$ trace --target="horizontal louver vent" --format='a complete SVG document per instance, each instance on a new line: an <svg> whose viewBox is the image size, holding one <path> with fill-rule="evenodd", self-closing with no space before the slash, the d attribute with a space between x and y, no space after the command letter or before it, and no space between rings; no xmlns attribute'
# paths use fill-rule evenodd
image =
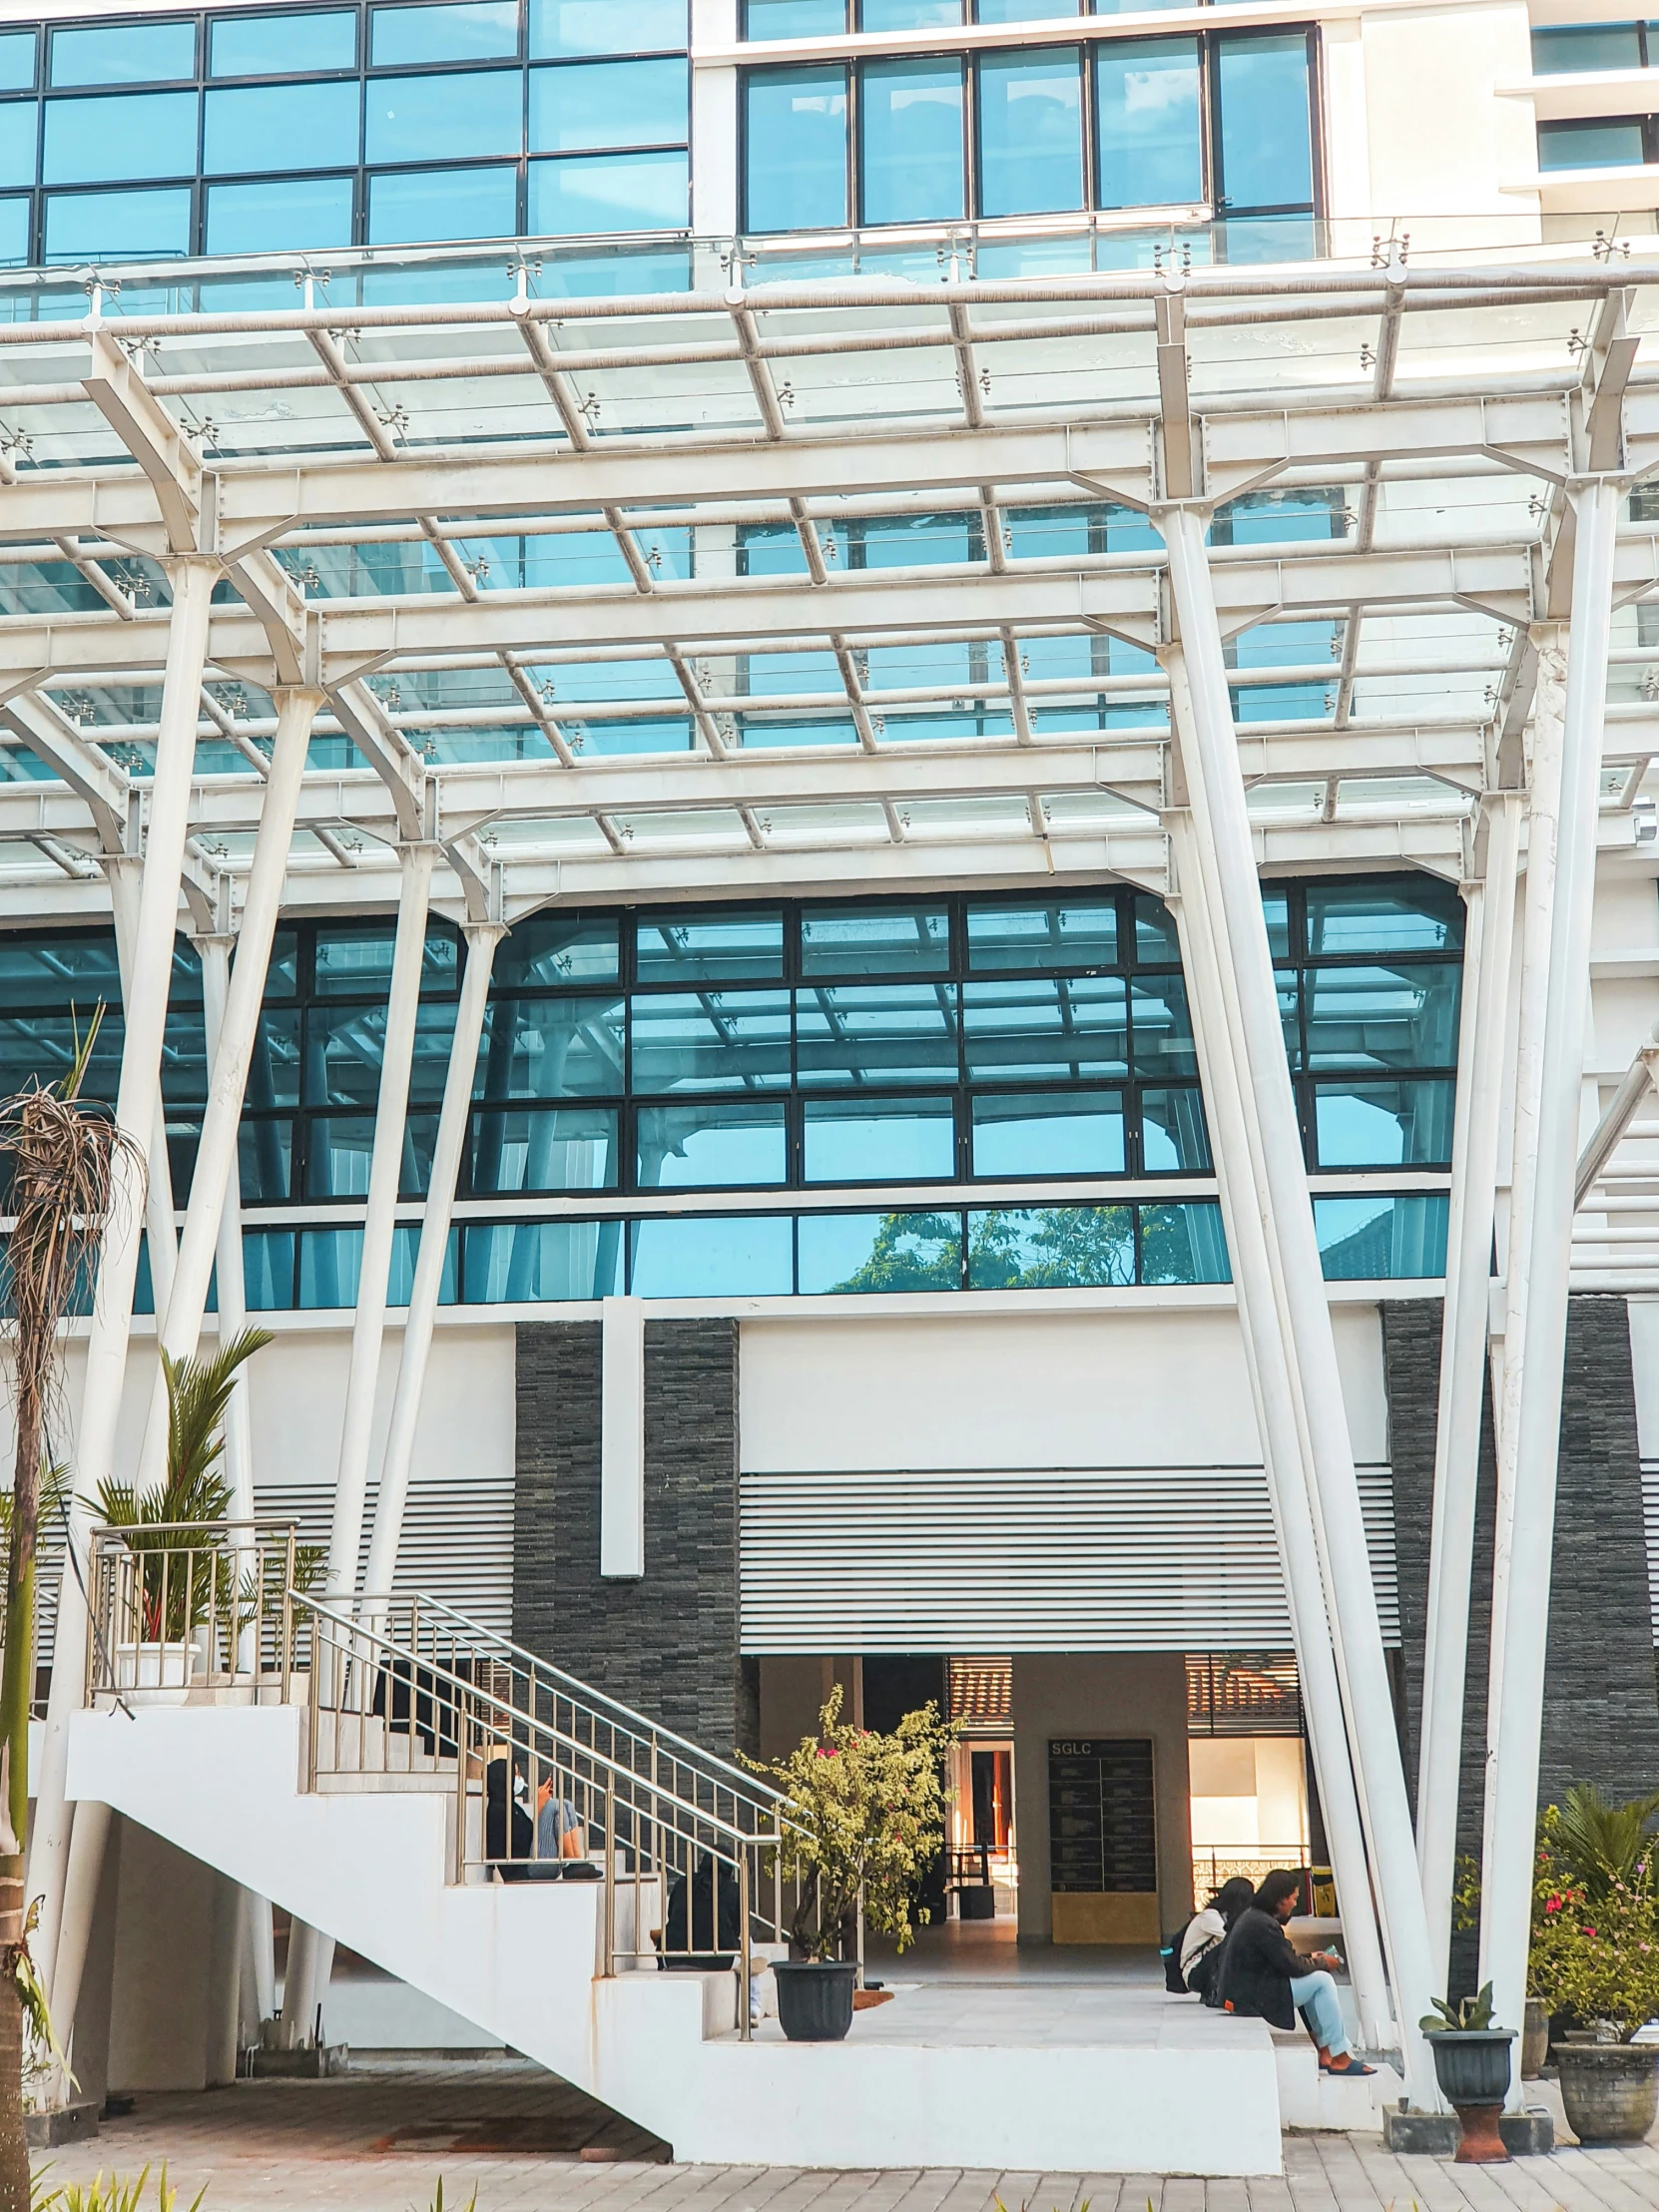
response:
<svg viewBox="0 0 1659 2212"><path fill-rule="evenodd" d="M1655 1647L1659 1649L1659 1460L1643 1462L1641 1468L1644 1529L1648 1564L1651 1617Z"/></svg>
<svg viewBox="0 0 1659 2212"><path fill-rule="evenodd" d="M743 1649L752 1653L1286 1649L1292 1638L1266 1480L1259 1465L1155 1469L874 1471L743 1475L741 1558ZM1372 1464L1359 1472L1384 1642L1398 1645L1398 1614L1389 1469Z"/></svg>
<svg viewBox="0 0 1659 2212"><path fill-rule="evenodd" d="M411 1484L405 1514L394 1590L426 1592L498 1634L510 1634L512 1606L513 1481L508 1477L500 1480ZM299 1542L327 1546L332 1511L333 1483L256 1487L261 1520L294 1520ZM369 1486L357 1575L360 1586L374 1513L376 1486Z"/></svg>

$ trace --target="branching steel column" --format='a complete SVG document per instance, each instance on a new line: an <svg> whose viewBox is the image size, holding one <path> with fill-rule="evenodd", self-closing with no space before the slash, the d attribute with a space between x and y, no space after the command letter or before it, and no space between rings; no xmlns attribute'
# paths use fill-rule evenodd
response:
<svg viewBox="0 0 1659 2212"><path fill-rule="evenodd" d="M1299 1423L1288 1342L1276 1294L1261 1214L1254 1196L1260 1184L1241 1087L1241 1071L1211 919L1217 897L1190 815L1183 809L1166 817L1179 895L1172 901L1192 1000L1192 1015L1238 1305L1286 1583L1309 1735L1363 2035L1370 2047L1382 2047L1389 2016L1386 1986L1310 1497L1306 1434ZM1179 652L1167 655L1175 726L1190 725L1190 696Z"/></svg>
<svg viewBox="0 0 1659 2212"><path fill-rule="evenodd" d="M457 1178L468 1131L474 1077L495 953L504 929L496 923L466 924L467 957L455 1022L426 1201L364 1578L365 1620L377 1626L384 1608L374 1602L390 1593L399 1548L415 1437L447 1248Z"/></svg>
<svg viewBox="0 0 1659 2212"><path fill-rule="evenodd" d="M1441 1348L1417 1797L1417 1843L1435 1988L1445 1986L1450 1942L1476 1499L1490 1321L1490 1256L1504 1096L1504 1051L1513 951L1521 799L1519 792L1498 792L1486 800L1481 832L1485 847L1483 876L1467 885L1464 979Z"/></svg>
<svg viewBox="0 0 1659 2212"><path fill-rule="evenodd" d="M163 1313L172 1288L177 1261L178 1243L170 1161L166 1140L166 1112L159 1092L147 1158L145 1194L145 1226L155 1313ZM143 863L137 855L107 856L103 864L109 880L123 1004L130 1003Z"/></svg>
<svg viewBox="0 0 1659 2212"><path fill-rule="evenodd" d="M312 724L322 695L314 690L286 689L277 694L278 721L246 895L236 961L223 1004L223 1020L213 1053L210 1087L172 1295L165 1305L160 1342L175 1361L196 1355L233 1171L237 1170L242 1109L263 1006L271 948L277 920ZM159 1486L166 1472L167 1400L164 1377L157 1373L139 1474L140 1492Z"/></svg>
<svg viewBox="0 0 1659 2212"><path fill-rule="evenodd" d="M1493 1686L1496 1733L1489 1759L1482 1920L1484 1970L1493 1983L1494 2018L1518 2030L1524 2011L1562 1383L1586 1029L1602 739L1620 486L1596 476L1568 486L1576 517L1553 909L1548 937L1536 1154L1524 1250L1511 1245L1510 1268L1525 1267L1525 1336L1515 1421L1506 1600Z"/></svg>
<svg viewBox="0 0 1659 2212"><path fill-rule="evenodd" d="M426 841L405 845L363 1239L325 1589L331 1598L348 1598L354 1593L365 1501L371 1425L384 1329L390 1263L422 973L429 897L436 847Z"/></svg>
<svg viewBox="0 0 1659 2212"><path fill-rule="evenodd" d="M1192 696L1191 735L1181 754L1197 836L1213 859L1217 887L1216 954L1234 993L1241 1054L1240 1094L1262 1180L1255 1195L1285 1316L1314 1476L1313 1497L1330 1620L1392 1980L1410 2101L1432 2110L1438 2102L1432 2067L1416 2021L1429 2003L1430 1959L1411 1824L1337 1356L1301 1145L1204 536L1205 519L1195 507L1154 509L1153 518L1168 549L1170 583Z"/></svg>
<svg viewBox="0 0 1659 2212"><path fill-rule="evenodd" d="M216 1257L219 1338L222 1345L242 1333L247 1324L240 1190L240 1161L234 1157L224 1191ZM245 1368L237 1373L225 1424L225 1461L232 1495L231 1514L237 1520L252 1519L254 1511L251 1423L247 1395L247 1376ZM203 968L206 1037L211 1067L216 1063L225 1029L234 939L231 934L211 934L196 938Z"/></svg>
<svg viewBox="0 0 1659 2212"><path fill-rule="evenodd" d="M160 1095L160 1067L172 970L211 597L219 564L190 555L170 563L173 605L142 881L116 1113L118 1125L144 1151L151 1142ZM115 1201L101 1252L75 1452L69 1543L83 1570L96 1490L114 1471L115 1435L125 1378L144 1199L142 1173L124 1152L118 1153ZM51 1687L30 1856L29 1892L43 1901L34 1949L61 2036L71 2030L87 1932L80 1930L73 1987L56 1974L72 1817L65 1797L69 1721L85 1699L86 1605L74 1563L67 1563L61 1581Z"/></svg>

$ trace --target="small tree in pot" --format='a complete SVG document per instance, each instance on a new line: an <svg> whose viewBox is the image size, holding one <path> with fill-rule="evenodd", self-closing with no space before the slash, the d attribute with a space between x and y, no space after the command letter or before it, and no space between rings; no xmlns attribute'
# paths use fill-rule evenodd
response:
<svg viewBox="0 0 1659 2212"><path fill-rule="evenodd" d="M1541 1818L1534 1892L1530 1979L1551 2012L1567 2011L1608 2035L1608 2041L1559 2043L1555 2049L1566 2117L1582 2143L1607 2144L1641 2141L1659 2113L1659 2046L1631 2046L1634 2035L1659 2013L1659 1901L1652 1847L1620 1873L1579 1868L1566 1846L1574 1830L1553 1807Z"/></svg>
<svg viewBox="0 0 1659 2212"><path fill-rule="evenodd" d="M1439 2088L1456 2112L1462 2129L1454 2160L1464 2163L1507 2162L1509 2155L1499 2135L1498 2119L1509 2087L1513 2030L1495 2029L1492 2022L1492 1985L1488 1980L1474 1997L1462 1999L1455 2007L1447 2000L1437 2000L1434 2011L1418 2023L1432 2050Z"/></svg>
<svg viewBox="0 0 1659 2212"><path fill-rule="evenodd" d="M819 1726L784 1762L747 1762L774 1782L790 1801L781 1856L782 1877L797 1884L798 1900L790 1928L792 1959L777 1966L780 2021L791 2040L836 2040L844 2036L851 2021L856 1961L845 1956L860 1905L867 1926L892 1936L900 1951L914 1938L914 1923L928 1917L912 1905L924 1875L944 1842L945 1756L956 1733L931 1703L903 1716L891 1733L860 1730L841 1721L842 1692L837 1686L821 1712Z"/></svg>

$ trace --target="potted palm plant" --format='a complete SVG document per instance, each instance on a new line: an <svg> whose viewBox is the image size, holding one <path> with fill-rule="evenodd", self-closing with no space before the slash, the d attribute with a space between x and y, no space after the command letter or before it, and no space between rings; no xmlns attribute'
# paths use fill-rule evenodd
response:
<svg viewBox="0 0 1659 2212"><path fill-rule="evenodd" d="M797 1885L798 1902L790 1927L791 1959L776 1965L780 2024L791 2041L838 2040L845 2036L852 2018L856 1960L848 1954L860 1906L867 1926L892 1936L900 1951L913 1939L912 1906L920 1881L943 1844L945 1754L956 1733L931 1703L902 1717L892 1733L865 1731L840 1722L842 1695L838 1686L821 1711L819 1729L781 1763L746 1762L769 1777L789 1799L780 1854L783 1878Z"/></svg>
<svg viewBox="0 0 1659 2212"><path fill-rule="evenodd" d="M1474 1997L1464 1998L1454 2007L1447 1999L1436 2000L1434 2010L1418 2023L1432 2051L1439 2088L1458 2115L1461 2131L1454 2161L1466 2163L1508 2162L1509 2155L1499 2135L1498 2120L1510 2084L1512 2031L1492 2025L1492 1986L1488 1980Z"/></svg>
<svg viewBox="0 0 1659 2212"><path fill-rule="evenodd" d="M1659 2013L1659 1903L1651 1822L1659 1804L1647 1799L1614 1806L1593 1790L1574 1789L1561 1809L1549 1808L1540 1820L1531 1943L1531 1980L1550 2012L1567 2012L1595 2032L1598 2040L1557 2042L1554 2049L1567 2121L1583 2144L1623 2144L1644 2140L1659 2111L1659 2045L1635 2045L1632 2038Z"/></svg>
<svg viewBox="0 0 1659 2212"><path fill-rule="evenodd" d="M161 1356L168 1397L167 1471L162 1486L139 1494L132 1483L108 1479L99 1485L97 1508L108 1528L119 1531L131 1564L124 1594L122 1629L115 1651L118 1688L148 1703L179 1703L187 1696L204 1656L197 1634L209 1625L233 1650L243 1607L239 1558L226 1542L224 1525L233 1501L222 1467L225 1416L241 1366L273 1340L270 1331L250 1329L229 1340L210 1361L172 1360L164 1349Z"/></svg>

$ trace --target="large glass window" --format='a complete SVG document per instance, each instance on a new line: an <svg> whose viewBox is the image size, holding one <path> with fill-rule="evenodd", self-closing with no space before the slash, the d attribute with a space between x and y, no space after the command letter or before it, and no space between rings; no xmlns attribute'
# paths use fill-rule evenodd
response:
<svg viewBox="0 0 1659 2212"><path fill-rule="evenodd" d="M354 195L352 179L345 177L295 180L248 185L215 185L208 189L204 249L210 254L237 255L296 250L305 251L349 246L352 242Z"/></svg>
<svg viewBox="0 0 1659 2212"><path fill-rule="evenodd" d="M0 92L19 92L33 90L36 82L37 54L37 33L32 30L0 33Z"/></svg>
<svg viewBox="0 0 1659 2212"><path fill-rule="evenodd" d="M861 218L873 224L961 219L965 211L964 121L964 70L960 60L902 60L866 63L860 73L861 131Z"/></svg>
<svg viewBox="0 0 1659 2212"><path fill-rule="evenodd" d="M31 187L35 183L37 142L37 105L34 101L0 103L0 185Z"/></svg>
<svg viewBox="0 0 1659 2212"><path fill-rule="evenodd" d="M355 165L360 154L359 91L354 81L251 87L209 91L205 98L203 171L210 176L260 173L273 167L273 147L280 147L283 169L340 169Z"/></svg>
<svg viewBox="0 0 1659 2212"><path fill-rule="evenodd" d="M1535 74L1634 69L1646 66L1642 24L1633 22L1534 28L1531 33L1532 62Z"/></svg>
<svg viewBox="0 0 1659 2212"><path fill-rule="evenodd" d="M979 108L980 214L990 217L1073 210L1083 206L1081 53L1072 46L1035 52L982 56L977 65Z"/></svg>
<svg viewBox="0 0 1659 2212"><path fill-rule="evenodd" d="M1108 42L1096 48L1098 203L1103 208L1202 201L1204 196L1200 57L1196 37Z"/></svg>
<svg viewBox="0 0 1659 2212"><path fill-rule="evenodd" d="M840 226L847 222L847 78L844 66L755 70L746 79L744 120L746 229L759 234Z"/></svg>
<svg viewBox="0 0 1659 2212"><path fill-rule="evenodd" d="M253 13L219 18L210 24L210 74L216 77L289 75L299 62L306 72L350 71L357 61L357 15L355 9L275 15Z"/></svg>
<svg viewBox="0 0 1659 2212"><path fill-rule="evenodd" d="M1308 34L1307 33L1229 34L1216 38L1218 205L1233 209L1308 206L1313 200L1313 164Z"/></svg>
<svg viewBox="0 0 1659 2212"><path fill-rule="evenodd" d="M862 1096L808 1098L804 1105L804 1181L808 1184L853 1184L884 1181L954 1180L956 1174L954 1109L951 1099L871 1098Z"/></svg>
<svg viewBox="0 0 1659 2212"><path fill-rule="evenodd" d="M195 19L158 23L117 23L93 27L55 28L50 35L49 83L54 88L152 84L192 79L196 75L197 29Z"/></svg>
<svg viewBox="0 0 1659 2212"><path fill-rule="evenodd" d="M54 100L46 102L42 176L47 185L136 181L193 175L197 167L197 95L191 91Z"/></svg>
<svg viewBox="0 0 1659 2212"><path fill-rule="evenodd" d="M532 59L573 56L684 50L688 39L687 0L631 0L623 7L615 0L529 0L529 50Z"/></svg>
<svg viewBox="0 0 1659 2212"><path fill-rule="evenodd" d="M48 264L157 259L187 256L192 250L193 192L189 185L158 190L57 194L46 197L44 216L44 257Z"/></svg>
<svg viewBox="0 0 1659 2212"><path fill-rule="evenodd" d="M512 237L517 231L517 178L513 167L497 167L381 174L369 179L368 240L370 244L397 245Z"/></svg>
<svg viewBox="0 0 1659 2212"><path fill-rule="evenodd" d="M688 155L678 151L534 161L529 165L528 233L532 236L565 237L594 232L681 230L687 225L689 201ZM656 729L648 749L662 750L662 732Z"/></svg>
<svg viewBox="0 0 1659 2212"><path fill-rule="evenodd" d="M372 67L400 67L516 58L519 48L517 0L439 0L439 4L373 7L370 12L369 58Z"/></svg>
<svg viewBox="0 0 1659 2212"><path fill-rule="evenodd" d="M522 83L517 72L475 72L375 79L369 84L366 114L366 159L371 163L406 163L516 154L523 144Z"/></svg>
<svg viewBox="0 0 1659 2212"><path fill-rule="evenodd" d="M529 140L531 152L552 153L684 143L688 128L688 66L682 58L656 60L578 63L530 71Z"/></svg>

